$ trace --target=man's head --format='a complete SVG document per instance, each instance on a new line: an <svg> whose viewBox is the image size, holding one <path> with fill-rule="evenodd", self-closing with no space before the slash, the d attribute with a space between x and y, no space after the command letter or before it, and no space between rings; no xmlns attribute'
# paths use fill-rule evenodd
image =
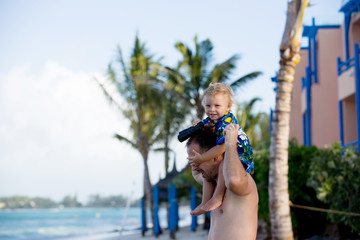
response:
<svg viewBox="0 0 360 240"><path fill-rule="evenodd" d="M199 131L186 142L188 156L194 156L193 150L201 154L207 151L216 145L216 137L209 129L205 128ZM219 165L223 158L223 156L219 156L215 158L201 164L196 168L192 170L195 170L201 172L203 177L208 181L213 181L217 179L218 169Z"/></svg>

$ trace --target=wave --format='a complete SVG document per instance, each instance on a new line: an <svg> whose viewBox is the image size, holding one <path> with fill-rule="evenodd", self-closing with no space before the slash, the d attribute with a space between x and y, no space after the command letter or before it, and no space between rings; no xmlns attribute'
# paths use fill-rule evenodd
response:
<svg viewBox="0 0 360 240"><path fill-rule="evenodd" d="M77 208L72 209L45 209L13 211L0 211L0 239L6 240L23 239L29 239L38 240L42 239L51 240L59 240L100 239L118 237L121 235L126 235L140 233L141 221L141 212L140 208L130 208L127 214L127 218L123 219L125 209L93 208ZM189 206L183 206L179 208L179 227L190 225L191 221L190 210ZM167 228L167 213L165 208L160 208L159 212L160 224L163 228ZM151 223L150 216L150 211L148 215L148 223ZM151 228L151 225L147 226Z"/></svg>

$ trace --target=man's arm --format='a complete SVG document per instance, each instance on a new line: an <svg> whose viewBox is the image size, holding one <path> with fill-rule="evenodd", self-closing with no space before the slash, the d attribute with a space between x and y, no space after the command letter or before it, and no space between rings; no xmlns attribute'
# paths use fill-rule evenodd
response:
<svg viewBox="0 0 360 240"><path fill-rule="evenodd" d="M225 144L226 148L223 166L223 173L226 187L235 194L240 195L245 195L249 193L248 179L249 175L245 170L239 158L237 150L237 141L238 135L239 125L235 124L230 124L224 129Z"/></svg>

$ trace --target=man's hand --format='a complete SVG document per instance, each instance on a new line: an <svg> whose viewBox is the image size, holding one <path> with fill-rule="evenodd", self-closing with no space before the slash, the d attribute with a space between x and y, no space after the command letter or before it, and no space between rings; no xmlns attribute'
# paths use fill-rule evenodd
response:
<svg viewBox="0 0 360 240"><path fill-rule="evenodd" d="M225 143L228 147L229 146L237 145L238 133L239 129L239 125L237 124L230 123L229 126L228 124L224 130L223 135L225 139Z"/></svg>
<svg viewBox="0 0 360 240"><path fill-rule="evenodd" d="M204 162L204 160L201 154L197 152L194 149L193 151L194 155L190 157L188 157L189 163L191 165L198 165Z"/></svg>

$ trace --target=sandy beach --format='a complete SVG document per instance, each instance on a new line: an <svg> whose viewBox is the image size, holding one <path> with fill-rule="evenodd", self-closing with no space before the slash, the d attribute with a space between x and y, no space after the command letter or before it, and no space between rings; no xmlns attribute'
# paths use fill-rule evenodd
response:
<svg viewBox="0 0 360 240"><path fill-rule="evenodd" d="M208 231L206 230L199 229L195 232L191 232L190 227L184 227L180 229L175 233L175 237L176 239L201 240L207 240L208 238ZM136 239L142 240L140 239L149 240L160 240L171 239L169 233L166 229L162 234L157 237L153 236L151 231L148 231L144 238L143 236L142 238L141 234L137 234L119 237L118 239L125 240L138 240Z"/></svg>
<svg viewBox="0 0 360 240"><path fill-rule="evenodd" d="M203 230L201 224L194 233L190 230L190 226L182 227L175 233L175 239L182 240L207 240L208 238L208 232L207 230ZM140 233L129 235L125 235L119 236L112 238L106 238L106 240L143 240L141 239L148 240L166 240L171 239L168 230L164 230L162 234L157 237L153 235L153 233L150 229L143 238ZM267 233L266 233L264 228L263 223L260 223L256 239L259 240L267 239Z"/></svg>

